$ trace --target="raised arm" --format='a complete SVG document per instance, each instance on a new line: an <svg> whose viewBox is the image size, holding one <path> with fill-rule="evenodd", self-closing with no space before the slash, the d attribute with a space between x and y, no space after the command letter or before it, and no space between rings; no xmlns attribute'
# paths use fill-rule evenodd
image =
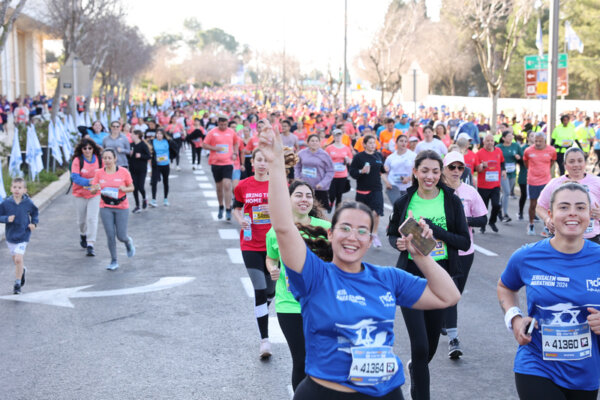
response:
<svg viewBox="0 0 600 400"><path fill-rule="evenodd" d="M282 140L279 133L274 131L270 124L265 120L265 125L261 133L258 146L269 164L269 188L268 199L271 222L272 227L276 234L281 259L286 267L298 273L302 272L306 256L306 246L299 232L294 223L290 199L288 192Z"/></svg>

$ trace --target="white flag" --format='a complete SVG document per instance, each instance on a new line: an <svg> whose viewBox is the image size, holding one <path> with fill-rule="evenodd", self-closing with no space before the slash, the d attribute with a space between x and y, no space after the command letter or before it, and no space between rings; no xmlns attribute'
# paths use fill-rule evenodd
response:
<svg viewBox="0 0 600 400"><path fill-rule="evenodd" d="M61 165L63 164L63 159L60 146L60 142L57 137L55 124L51 121L48 127L48 140L49 148L51 149L52 155L57 162Z"/></svg>
<svg viewBox="0 0 600 400"><path fill-rule="evenodd" d="M13 139L13 144L10 159L9 168L9 172L12 178L22 176L22 171L21 173L20 167L23 161L22 158L20 146L19 141L19 137L18 130L15 126L15 131Z"/></svg>
<svg viewBox="0 0 600 400"><path fill-rule="evenodd" d="M3 175L0 169L0 204L6 197L6 191L5 191L3 179Z"/></svg>
<svg viewBox="0 0 600 400"><path fill-rule="evenodd" d="M106 112L107 111L102 111L101 116L100 114L100 119L102 126L103 124L104 129L108 129L109 128L108 119Z"/></svg>
<svg viewBox="0 0 600 400"><path fill-rule="evenodd" d="M543 54L543 35L541 23L541 20L538 18L537 30L536 35L536 41L535 43L538 50L540 56L544 55Z"/></svg>
<svg viewBox="0 0 600 400"><path fill-rule="evenodd" d="M28 163L31 180L35 180L36 176L43 170L42 149L33 123L27 127L26 159L27 165Z"/></svg>
<svg viewBox="0 0 600 400"><path fill-rule="evenodd" d="M567 47L568 51L576 50L583 54L584 47L583 43L573 29L569 21L565 21L565 42L567 43Z"/></svg>

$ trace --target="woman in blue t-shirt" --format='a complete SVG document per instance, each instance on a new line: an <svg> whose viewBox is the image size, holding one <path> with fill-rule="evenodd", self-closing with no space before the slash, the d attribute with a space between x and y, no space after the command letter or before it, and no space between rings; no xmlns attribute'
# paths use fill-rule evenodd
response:
<svg viewBox="0 0 600 400"><path fill-rule="evenodd" d="M334 212L328 235L333 256L332 263L323 261L307 248L295 224L290 206L281 136L267 123L260 134L259 147L269 164L269 207L272 226L277 236L280 257L286 267L291 291L301 304L304 334L306 341L306 377L299 385L294 396L294 400L345 399L403 399L400 387L404 382L401 360L393 353L394 336L393 325L397 305L422 309L441 309L457 303L460 295L450 276L430 257L421 255L411 244L412 234L404 239L409 251L426 279L419 278L397 268L376 266L363 262L363 258L372 243L373 217L371 210L362 203L345 203ZM431 238L433 233L424 221L419 221L424 236Z"/></svg>
<svg viewBox="0 0 600 400"><path fill-rule="evenodd" d="M152 199L150 202L150 207L157 207L156 196L158 182L162 179L163 184L164 200L163 199L164 206L169 206L168 198L169 188L170 159L169 142L166 136L164 129L160 128L156 132L156 138L152 140L152 172L151 179Z"/></svg>
<svg viewBox="0 0 600 400"><path fill-rule="evenodd" d="M514 367L516 386L520 399L564 400L573 399L584 400L597 398L600 379L600 310L600 273L597 266L600 258L600 245L584 239L583 235L590 222L590 198L585 188L577 183L570 182L556 188L551 197L549 215L555 228L555 236L536 243L525 245L512 255L498 283L497 291L501 307L504 312L507 329L512 332L519 345L515 359ZM524 285L526 289L528 316L524 316L518 305L518 292Z"/></svg>

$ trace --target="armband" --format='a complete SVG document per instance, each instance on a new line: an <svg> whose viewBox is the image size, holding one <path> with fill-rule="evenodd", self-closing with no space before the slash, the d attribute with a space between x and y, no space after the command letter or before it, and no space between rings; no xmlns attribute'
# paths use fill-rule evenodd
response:
<svg viewBox="0 0 600 400"><path fill-rule="evenodd" d="M510 331L512 331L512 319L517 316L523 316L522 311L516 306L512 306L514 307L509 308L505 314L504 318L506 327Z"/></svg>

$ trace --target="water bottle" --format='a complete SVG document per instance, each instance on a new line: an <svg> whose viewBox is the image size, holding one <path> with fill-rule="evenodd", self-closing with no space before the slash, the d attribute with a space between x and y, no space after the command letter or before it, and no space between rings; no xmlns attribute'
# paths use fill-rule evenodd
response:
<svg viewBox="0 0 600 400"><path fill-rule="evenodd" d="M244 219L248 224L248 228L243 230L243 240L248 241L252 240L251 220L249 213L245 213L244 215Z"/></svg>

